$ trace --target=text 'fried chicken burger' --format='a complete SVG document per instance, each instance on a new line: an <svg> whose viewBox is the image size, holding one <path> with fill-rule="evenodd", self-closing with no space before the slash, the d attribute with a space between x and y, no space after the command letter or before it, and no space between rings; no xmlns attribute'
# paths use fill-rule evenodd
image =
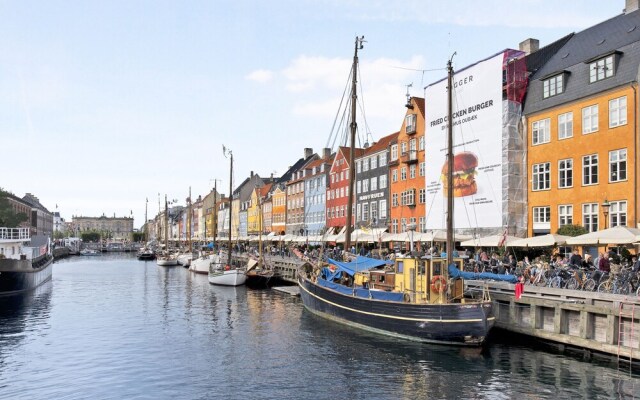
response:
<svg viewBox="0 0 640 400"><path fill-rule="evenodd" d="M476 170L475 170L478 165L478 160L474 153L468 152L463 152L454 155L453 166L453 197L462 197L472 195L477 192L477 185L475 180ZM444 195L446 196L448 192L447 182L448 166L446 162L442 169L442 173L441 178L444 185Z"/></svg>

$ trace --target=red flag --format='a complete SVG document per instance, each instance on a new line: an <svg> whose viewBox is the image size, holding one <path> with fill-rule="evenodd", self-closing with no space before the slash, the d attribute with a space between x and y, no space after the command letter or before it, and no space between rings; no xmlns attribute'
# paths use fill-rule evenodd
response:
<svg viewBox="0 0 640 400"><path fill-rule="evenodd" d="M498 247L504 247L506 243L507 235L507 229L505 228L501 239L500 240L498 244Z"/></svg>

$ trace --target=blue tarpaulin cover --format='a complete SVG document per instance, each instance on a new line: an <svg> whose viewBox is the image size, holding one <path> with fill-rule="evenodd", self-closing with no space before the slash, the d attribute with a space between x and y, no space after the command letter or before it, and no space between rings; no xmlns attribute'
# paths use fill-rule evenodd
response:
<svg viewBox="0 0 640 400"><path fill-rule="evenodd" d="M451 264L448 268L448 272L450 277L455 278L460 277L464 279L475 280L481 280L490 279L494 280L507 282L512 283L516 283L517 279L515 275L498 274L490 273L486 272L480 273L460 271L455 264Z"/></svg>
<svg viewBox="0 0 640 400"><path fill-rule="evenodd" d="M349 287L320 278L317 278L318 285L334 290L346 295L354 296L364 298L369 298L379 300L402 302L403 300L403 293L382 291L383 290L372 290L361 288L357 288Z"/></svg>
<svg viewBox="0 0 640 400"><path fill-rule="evenodd" d="M336 277L340 277L342 272L346 273L350 276L354 276L358 272L394 263L392 261L369 258L362 256L358 256L355 261L349 262L341 262L329 258L328 262L336 267L335 271L331 272L327 267L323 268L323 273L326 279L330 281ZM330 274L325 274L325 269L329 270Z"/></svg>

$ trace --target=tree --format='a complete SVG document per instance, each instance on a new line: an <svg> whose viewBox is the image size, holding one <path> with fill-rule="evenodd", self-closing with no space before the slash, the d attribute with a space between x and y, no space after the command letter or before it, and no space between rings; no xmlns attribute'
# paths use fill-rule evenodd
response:
<svg viewBox="0 0 640 400"><path fill-rule="evenodd" d="M134 242L141 242L144 238L144 234L140 232L133 232L132 237Z"/></svg>
<svg viewBox="0 0 640 400"><path fill-rule="evenodd" d="M0 226L5 227L10 227L10 228L19 226L23 222L27 221L29 217L24 213L16 213L10 203L8 197L9 193L4 190L0 187Z"/></svg>
<svg viewBox="0 0 640 400"><path fill-rule="evenodd" d="M570 225L564 225L557 230L557 234L561 235L574 237L588 233L586 229L582 226L578 225L574 225L568 224Z"/></svg>

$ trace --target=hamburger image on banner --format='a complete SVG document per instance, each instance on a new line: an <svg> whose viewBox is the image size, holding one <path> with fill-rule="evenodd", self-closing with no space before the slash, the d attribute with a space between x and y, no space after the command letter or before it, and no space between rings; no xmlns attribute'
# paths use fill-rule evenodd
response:
<svg viewBox="0 0 640 400"><path fill-rule="evenodd" d="M475 180L476 168L478 165L478 160L475 154L468 152L463 152L454 155L453 164L453 197L463 197L472 195L477 192L477 185ZM448 169L448 164L446 161L442 169L441 179L443 183L443 193L446 197L448 193L447 179Z"/></svg>

